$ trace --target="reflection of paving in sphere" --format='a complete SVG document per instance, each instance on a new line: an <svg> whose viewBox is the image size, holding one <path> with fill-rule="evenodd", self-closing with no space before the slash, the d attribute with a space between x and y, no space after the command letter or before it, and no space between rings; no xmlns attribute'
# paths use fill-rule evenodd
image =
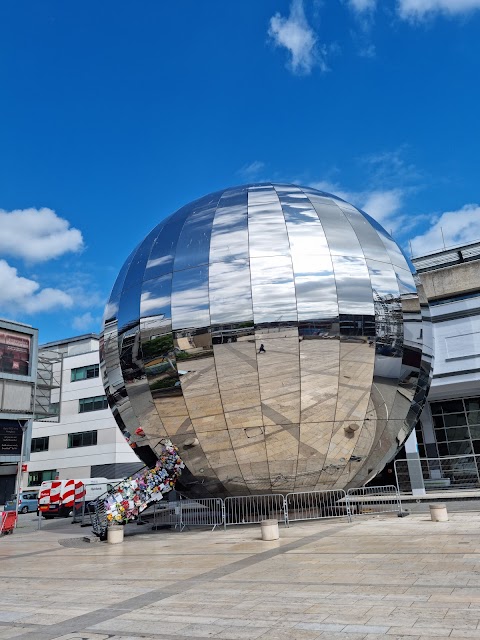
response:
<svg viewBox="0 0 480 640"><path fill-rule="evenodd" d="M430 378L431 358L428 306L421 304L407 261L391 237L371 218L334 196L308 188L265 184L233 188L198 199L159 224L131 254L119 275L107 306L103 342L103 372L106 391L118 424L141 459L150 465L161 438L170 438L177 446L192 475L185 474L182 481L191 492L216 494L302 490L360 485L379 470L407 437L423 405Z"/></svg>

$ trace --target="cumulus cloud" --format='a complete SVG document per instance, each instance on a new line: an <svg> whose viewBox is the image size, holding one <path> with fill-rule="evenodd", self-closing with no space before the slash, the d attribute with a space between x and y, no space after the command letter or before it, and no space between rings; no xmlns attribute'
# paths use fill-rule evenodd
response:
<svg viewBox="0 0 480 640"><path fill-rule="evenodd" d="M448 16L460 15L472 11L480 9L480 0L398 0L397 6L397 10L401 18L409 20L418 20L437 13L442 13Z"/></svg>
<svg viewBox="0 0 480 640"><path fill-rule="evenodd" d="M319 44L317 36L308 23L305 14L302 0L292 0L288 18L276 13L270 20L268 35L275 46L285 48L289 53L289 60L287 65L294 74L308 75L316 65L323 71L327 71L326 56L326 47Z"/></svg>
<svg viewBox="0 0 480 640"><path fill-rule="evenodd" d="M68 221L58 216L51 208L29 208L20 210L7 211L0 209L0 254L7 255L38 263L47 261L70 252L79 252L83 247L83 240L81 232L77 229L71 228Z"/></svg>
<svg viewBox="0 0 480 640"><path fill-rule="evenodd" d="M4 260L0 260L0 308L4 309L9 313L16 316L20 313L32 314L40 312L45 312L52 311L56 309L69 308L73 306L73 298L62 290L51 288L41 288L39 283L34 280L22 277L18 275L17 269L11 266Z"/></svg>
<svg viewBox="0 0 480 640"><path fill-rule="evenodd" d="M72 324L73 328L79 331L86 331L93 327L97 329L100 323L101 318L95 317L89 311L83 314L74 318Z"/></svg>
<svg viewBox="0 0 480 640"><path fill-rule="evenodd" d="M444 212L439 216L435 216L430 219L430 228L424 233L415 237L411 241L412 249L414 254L419 255L425 253L425 251L435 251L443 248L444 244L449 247L461 244L466 244L480 239L480 205L476 204L466 204L460 210Z"/></svg>

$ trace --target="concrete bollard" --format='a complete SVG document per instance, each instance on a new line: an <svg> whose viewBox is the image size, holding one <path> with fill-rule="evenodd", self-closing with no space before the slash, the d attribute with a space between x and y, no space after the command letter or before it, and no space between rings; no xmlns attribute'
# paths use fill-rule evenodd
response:
<svg viewBox="0 0 480 640"><path fill-rule="evenodd" d="M447 510L446 504L440 503L433 503L429 505L431 518L431 521L436 522L445 522L449 520Z"/></svg>
<svg viewBox="0 0 480 640"><path fill-rule="evenodd" d="M122 543L124 539L124 526L118 526L114 526L108 527L107 532L107 544L115 544Z"/></svg>
<svg viewBox="0 0 480 640"><path fill-rule="evenodd" d="M261 529L262 540L266 541L270 541L279 539L279 532L278 521L273 519L266 520L260 521Z"/></svg>

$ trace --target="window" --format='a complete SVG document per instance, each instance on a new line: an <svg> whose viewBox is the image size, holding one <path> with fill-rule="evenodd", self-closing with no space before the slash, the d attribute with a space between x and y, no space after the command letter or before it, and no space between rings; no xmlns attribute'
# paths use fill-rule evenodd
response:
<svg viewBox="0 0 480 640"><path fill-rule="evenodd" d="M50 403L49 410L50 413L54 415L59 415L60 413L60 403L58 402L54 402L56 403Z"/></svg>
<svg viewBox="0 0 480 640"><path fill-rule="evenodd" d="M83 366L85 367L73 368L71 371L71 382L93 378L99 377L99 364L92 364L94 365Z"/></svg>
<svg viewBox="0 0 480 640"><path fill-rule="evenodd" d="M95 396L97 397L84 398L79 400L79 413L94 411L108 408L108 404L106 396Z"/></svg>
<svg viewBox="0 0 480 640"><path fill-rule="evenodd" d="M44 451L48 451L49 445L49 436L42 437L32 438L31 445L31 453L35 453Z"/></svg>
<svg viewBox="0 0 480 640"><path fill-rule="evenodd" d="M44 481L55 480L58 475L58 470L46 470L42 471L30 472L29 475L28 482L28 486L36 486L40 485Z"/></svg>
<svg viewBox="0 0 480 640"><path fill-rule="evenodd" d="M92 446L97 444L97 432L95 429L94 431L90 431L75 433L68 434L68 443L67 447L72 448L88 446Z"/></svg>

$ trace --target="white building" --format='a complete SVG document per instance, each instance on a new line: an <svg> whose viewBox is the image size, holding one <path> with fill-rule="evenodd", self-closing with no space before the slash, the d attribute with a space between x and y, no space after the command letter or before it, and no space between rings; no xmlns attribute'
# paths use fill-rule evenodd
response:
<svg viewBox="0 0 480 640"><path fill-rule="evenodd" d="M430 304L435 345L434 375L428 398L428 408L422 415L422 429L417 429L421 457L453 456L468 454L480 454L480 241L426 255L413 260L420 277Z"/></svg>
<svg viewBox="0 0 480 640"><path fill-rule="evenodd" d="M94 333L42 345L38 351L58 352L62 356L54 366L54 375L59 381L59 386L51 392L52 411L57 413L59 417L33 422L30 460L28 464L28 476L22 479L22 486L39 486L42 481L57 478L63 479L72 478L105 477L112 479L126 477L143 466L124 439L108 406L99 371L99 338Z"/></svg>

